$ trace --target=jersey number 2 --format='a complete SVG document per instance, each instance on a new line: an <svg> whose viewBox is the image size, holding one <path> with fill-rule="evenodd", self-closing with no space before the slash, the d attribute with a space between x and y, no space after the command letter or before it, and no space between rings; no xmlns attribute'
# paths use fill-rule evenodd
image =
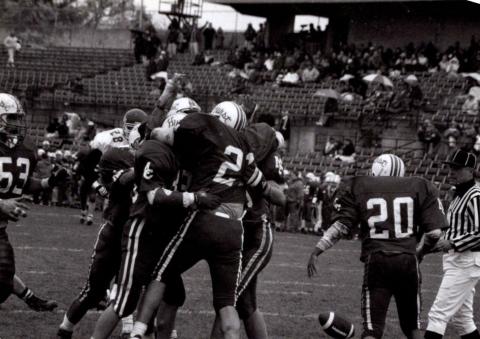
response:
<svg viewBox="0 0 480 339"><path fill-rule="evenodd" d="M385 229L377 228L377 224L386 222L389 216L389 207L391 212L393 209L394 238L406 238L413 234L413 224L414 202L411 197L398 197L393 200L393 206L389 206L384 198L370 198L367 202L367 209L371 210L377 207L379 208L379 214L370 216L368 219L368 223L370 230L370 238L375 239L390 239L389 230ZM406 232L403 232L402 227L402 219L401 212L402 206L406 206L407 218Z"/></svg>

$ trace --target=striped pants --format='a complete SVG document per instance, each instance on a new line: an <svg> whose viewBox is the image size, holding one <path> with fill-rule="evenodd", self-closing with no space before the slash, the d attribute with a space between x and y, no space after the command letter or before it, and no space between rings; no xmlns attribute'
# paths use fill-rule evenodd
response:
<svg viewBox="0 0 480 339"><path fill-rule="evenodd" d="M142 217L136 217L128 221L124 228L122 243L122 258L120 270L117 276L118 291L113 302L113 307L118 316L123 318L133 313L138 303L144 286L148 284L152 278L152 274L166 244L170 239L170 235L169 225L155 225L148 223L146 219ZM181 306L185 299L185 294L183 282L179 274L169 280L166 284L166 289L165 293L169 298L166 302L172 305Z"/></svg>
<svg viewBox="0 0 480 339"><path fill-rule="evenodd" d="M228 306L236 306L237 290L241 272L241 254L243 239L243 231L241 221L209 212L198 211L190 214L167 246L159 261L155 271L156 280L164 282L168 285L168 281L182 274L201 260L206 260L210 269L213 293L213 304L216 311Z"/></svg>
<svg viewBox="0 0 480 339"><path fill-rule="evenodd" d="M270 223L266 220L261 220L256 222L244 221L244 241L242 253L242 273L239 284L237 294L238 298L237 303L237 309L241 319L248 319L257 309L256 293L257 289L257 276L266 266L269 262L271 258L273 250L273 237Z"/></svg>

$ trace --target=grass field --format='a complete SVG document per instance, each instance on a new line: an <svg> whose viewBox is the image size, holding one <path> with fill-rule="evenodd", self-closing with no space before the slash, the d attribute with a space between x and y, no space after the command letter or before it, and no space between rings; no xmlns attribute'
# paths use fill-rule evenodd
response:
<svg viewBox="0 0 480 339"><path fill-rule="evenodd" d="M306 277L306 263L312 248L316 242L316 237L307 235L276 233L273 260L261 275L259 289L259 304L265 316L271 338L325 338L316 319L318 312L333 310L340 313L354 322L357 328L357 338L361 332L360 295L363 268L359 260L359 241L343 241L318 259L319 275L312 279ZM78 210L49 207L33 207L26 219L22 219L17 225L9 225L8 232L16 252L17 272L31 288L41 296L48 296L58 301L59 309L52 313L34 313L16 297L11 297L0 307L0 339L21 338L55 338L56 331L65 310L83 286L91 251L98 227L80 225L78 221ZM201 263L184 276L187 292L187 302L178 317L177 328L180 339L208 338L213 317L209 277L206 265ZM421 324L425 325L426 313L432 304L442 276L440 254L427 257L422 266L424 307ZM88 313L77 328L74 338L89 338L98 315L97 310ZM398 325L395 306L392 301L384 338L403 338ZM475 304L475 315L478 320L478 293ZM449 330L447 338L457 337Z"/></svg>

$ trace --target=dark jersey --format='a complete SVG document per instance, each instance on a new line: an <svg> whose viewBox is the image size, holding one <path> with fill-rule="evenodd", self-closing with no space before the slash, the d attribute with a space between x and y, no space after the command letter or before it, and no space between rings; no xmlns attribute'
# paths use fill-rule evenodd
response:
<svg viewBox="0 0 480 339"><path fill-rule="evenodd" d="M438 195L438 190L429 182L419 177L381 177L365 176L348 179L338 188L332 220L340 222L350 228L356 227L360 223L360 236L362 240L362 249L361 260L365 260L369 254L380 251L387 252L415 253L417 242L422 234L437 229L442 229L447 227L446 219Z"/></svg>
<svg viewBox="0 0 480 339"><path fill-rule="evenodd" d="M86 180L93 181L97 179L98 175L96 172L96 168L102 156L102 152L98 149L92 149L89 147L85 147L80 150L77 154L77 163L78 161L77 169L77 173L83 176Z"/></svg>
<svg viewBox="0 0 480 339"><path fill-rule="evenodd" d="M148 218L154 222L168 222L177 217L181 218L185 214L182 205L177 208L157 206L153 207L148 203L147 197L147 193L153 189L161 187L172 190L175 181L178 175L178 165L171 147L162 142L155 140L146 140L135 154L135 167L134 165L136 192L131 211L131 216L142 216Z"/></svg>
<svg viewBox="0 0 480 339"><path fill-rule="evenodd" d="M262 172L266 180L271 180L279 183L283 183L283 169L281 160L279 156L276 152L277 147L277 143L274 129L264 123L259 123L248 126L243 132L244 136L250 147L250 148L254 155L257 166ZM244 218L245 221L257 221L261 219L263 215L267 215L269 210L269 205L265 199L261 196L251 194L252 204Z"/></svg>
<svg viewBox="0 0 480 339"><path fill-rule="evenodd" d="M36 147L28 140L26 140L13 148L9 148L0 143L0 199L5 199L14 198L22 196L24 187L29 179L32 175L36 165L37 160L36 155Z"/></svg>
<svg viewBox="0 0 480 339"><path fill-rule="evenodd" d="M246 185L254 185L259 183L262 176L255 164L253 155L247 143L241 134L224 124L216 117L208 114L196 113L191 113L181 121L175 133L173 149L181 167L192 174L192 180L191 191L205 191L222 197L224 203L245 203Z"/></svg>
<svg viewBox="0 0 480 339"><path fill-rule="evenodd" d="M105 219L110 221L113 225L117 225L121 226L125 223L129 216L129 211L131 204L131 197L134 183L133 182L123 185L119 182L113 180L113 176L120 170L126 170L134 167L134 154L128 147L118 147L116 148L111 148L103 154L98 165L100 177L102 184L109 188L109 197L108 204L103 214Z"/></svg>

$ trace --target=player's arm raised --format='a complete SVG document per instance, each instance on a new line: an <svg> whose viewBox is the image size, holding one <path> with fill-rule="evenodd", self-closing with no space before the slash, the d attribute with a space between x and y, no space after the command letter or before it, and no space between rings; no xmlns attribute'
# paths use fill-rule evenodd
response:
<svg viewBox="0 0 480 339"><path fill-rule="evenodd" d="M161 125L165 119L169 109L175 99L180 85L180 81L184 78L184 75L182 74L175 73L173 77L167 81L165 88L160 97L157 101L154 109L151 114L154 126L161 126Z"/></svg>

